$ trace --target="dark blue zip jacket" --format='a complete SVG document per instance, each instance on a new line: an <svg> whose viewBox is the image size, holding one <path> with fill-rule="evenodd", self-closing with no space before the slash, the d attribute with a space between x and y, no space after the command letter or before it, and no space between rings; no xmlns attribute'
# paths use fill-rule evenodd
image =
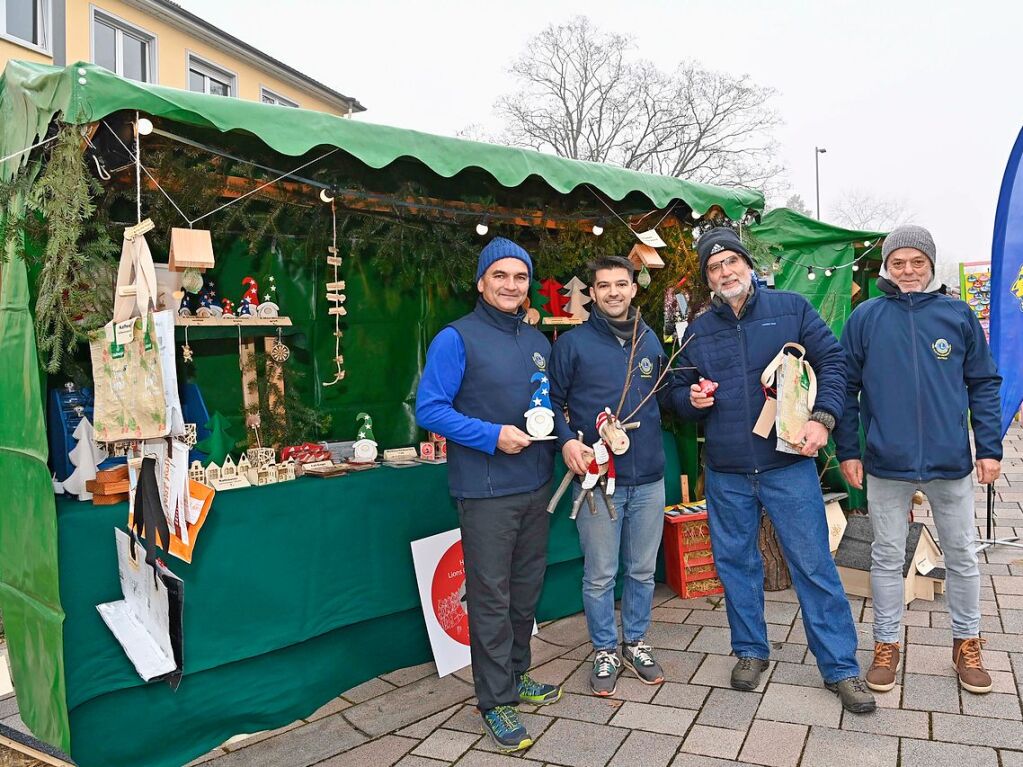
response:
<svg viewBox="0 0 1023 767"><path fill-rule="evenodd" d="M539 440L514 456L496 449L501 425L510 424L525 429L525 415L537 385L529 380L534 373L546 370L551 346L544 335L524 322L524 313L507 314L479 300L474 311L445 327L431 345L417 395L416 409L418 425L448 437L448 473L450 493L456 498L498 497L534 491L551 480L553 468L553 442Z"/></svg>
<svg viewBox="0 0 1023 767"><path fill-rule="evenodd" d="M862 422L866 444L863 460L866 473L885 478L919 481L962 478L973 470L968 431L968 418L972 413L976 458L1001 458L999 377L981 325L966 303L938 293L905 293L883 278L878 283L886 295L866 301L852 312L841 335L849 372L845 411L834 432L839 461L861 458L858 425Z"/></svg>
<svg viewBox="0 0 1023 767"><path fill-rule="evenodd" d="M797 342L806 349L806 358L816 373L818 392L813 410L822 410L838 418L842 412L846 387L844 355L837 339L806 299L797 293L756 288L737 319L729 304L715 301L711 308L692 322L684 339L685 347L676 364L683 382L690 385L702 377L718 382L714 406L698 411L686 400L681 412L684 417L704 421L706 465L714 471L750 474L783 467L811 459L777 451L774 430L767 440L751 432L766 401L759 376L786 342Z"/></svg>
<svg viewBox="0 0 1023 767"><path fill-rule="evenodd" d="M556 414L556 428L559 446L583 432L585 442L590 445L597 441L596 416L608 406L615 413L624 388L632 341L623 344L612 331L603 315L594 309L586 322L559 337L553 348L550 370L551 402ZM663 480L664 460L659 402L667 408L678 409L677 400L688 398L688 390L680 386L676 378L670 374L665 379L663 387L629 419L641 423L637 429L629 431L630 449L623 455L614 457L617 485L633 486ZM634 373L620 415L623 419L633 411L652 390L667 361L662 347L653 330L640 320L633 363ZM560 415L567 406L569 422Z"/></svg>

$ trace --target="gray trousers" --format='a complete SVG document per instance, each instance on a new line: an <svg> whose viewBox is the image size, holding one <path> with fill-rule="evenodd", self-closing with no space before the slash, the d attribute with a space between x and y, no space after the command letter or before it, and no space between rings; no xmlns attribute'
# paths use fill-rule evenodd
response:
<svg viewBox="0 0 1023 767"><path fill-rule="evenodd" d="M918 488L924 492L930 504L946 568L946 599L950 615L953 639L978 637L980 627L980 577L978 563L972 474L957 480L933 480L925 482L900 481L867 475L867 492L869 514L874 532L871 571L875 641L892 643L900 641L904 598L903 571L911 497Z"/></svg>
<svg viewBox="0 0 1023 767"><path fill-rule="evenodd" d="M536 491L494 498L460 500L458 504L466 579L466 591L473 677L479 710L485 711L500 705L518 704L518 675L528 670L531 662L530 643L537 604L544 580L550 516L545 509L552 493L549 482Z"/></svg>

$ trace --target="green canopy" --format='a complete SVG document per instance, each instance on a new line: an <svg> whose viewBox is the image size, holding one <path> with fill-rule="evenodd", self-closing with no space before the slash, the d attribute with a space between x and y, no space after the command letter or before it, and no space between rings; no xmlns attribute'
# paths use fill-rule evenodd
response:
<svg viewBox="0 0 1023 767"><path fill-rule="evenodd" d="M765 205L761 192L723 188L601 164L568 159L535 151L446 137L348 119L329 114L191 92L127 80L100 67L82 62L63 68L11 60L0 80L0 158L32 145L44 133L52 118L61 112L65 121L77 124L91 123L119 110L133 110L185 124L227 131L243 131L256 136L277 152L297 157L317 146L336 146L374 169L384 168L400 158L414 158L445 179L471 167L488 172L502 187L515 188L532 176L541 178L558 193L567 194L581 185L590 185L617 202L632 193L644 194L655 207L664 208L679 199L700 214L717 205L733 220ZM23 158L17 158L0 168L0 178L8 178Z"/></svg>

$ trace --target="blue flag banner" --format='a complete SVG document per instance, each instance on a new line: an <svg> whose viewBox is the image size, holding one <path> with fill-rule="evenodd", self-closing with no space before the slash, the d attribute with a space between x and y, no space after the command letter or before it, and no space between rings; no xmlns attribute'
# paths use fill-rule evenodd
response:
<svg viewBox="0 0 1023 767"><path fill-rule="evenodd" d="M1016 140L1009 158L1003 179L995 217L991 264L990 345L999 372L1003 378L1001 393L1002 415L1002 436L1006 433L1023 400L1023 169L1020 165L1023 154L1023 130Z"/></svg>

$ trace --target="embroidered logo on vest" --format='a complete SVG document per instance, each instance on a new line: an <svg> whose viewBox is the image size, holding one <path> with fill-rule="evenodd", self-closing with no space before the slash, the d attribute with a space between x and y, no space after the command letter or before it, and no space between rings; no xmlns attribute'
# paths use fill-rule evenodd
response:
<svg viewBox="0 0 1023 767"><path fill-rule="evenodd" d="M532 356L533 361L537 368L541 371L546 371L546 361L542 354L538 352L534 352Z"/></svg>

